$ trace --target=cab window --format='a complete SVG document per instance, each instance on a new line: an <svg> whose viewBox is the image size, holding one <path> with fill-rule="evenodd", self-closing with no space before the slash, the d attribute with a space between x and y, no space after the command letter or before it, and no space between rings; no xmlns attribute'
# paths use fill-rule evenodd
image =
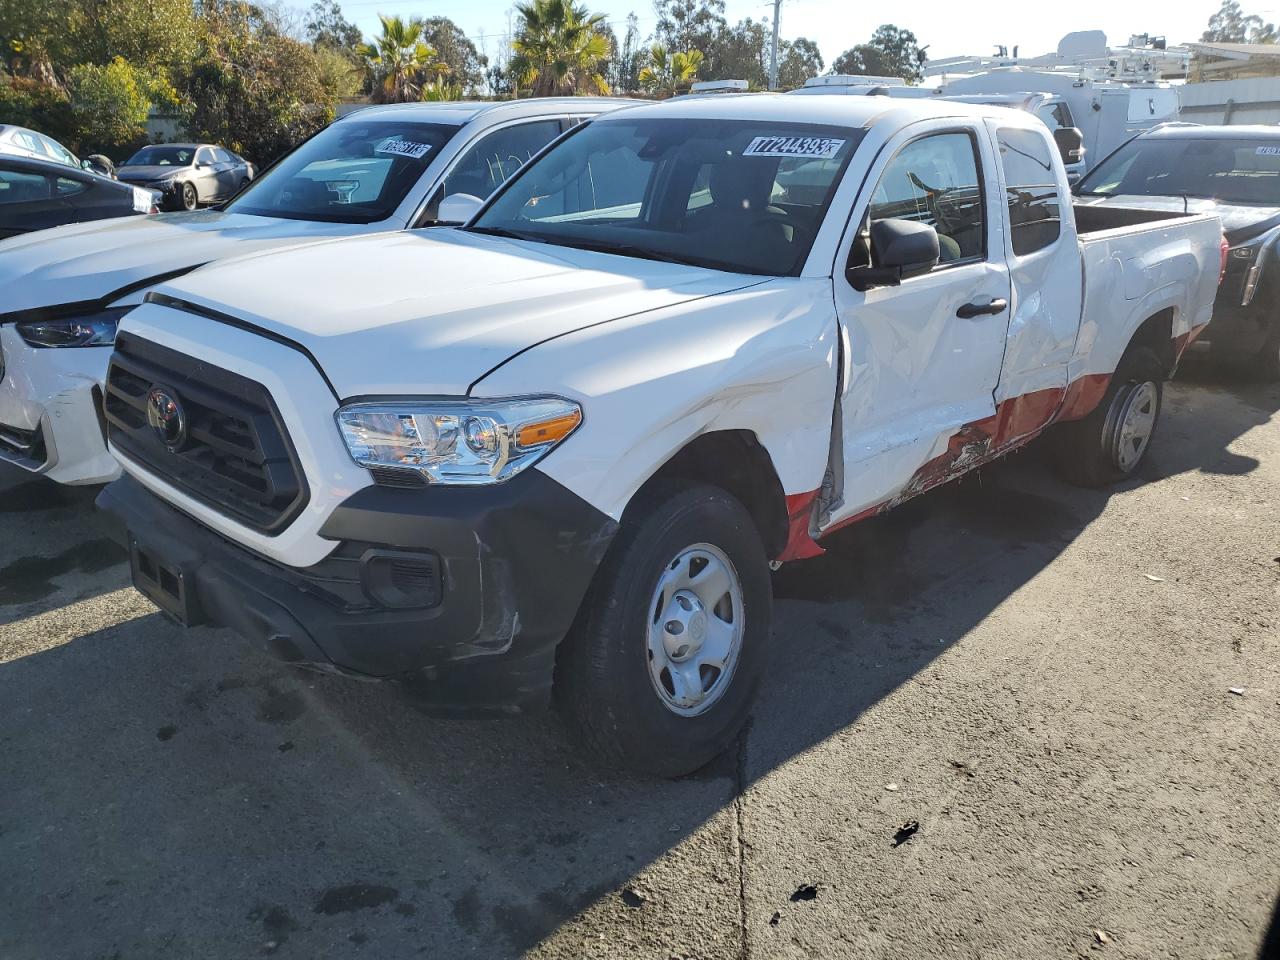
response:
<svg viewBox="0 0 1280 960"><path fill-rule="evenodd" d="M1061 234L1060 198L1053 161L1046 138L1031 130L1007 128L999 128L997 136L1000 156L1005 180L1012 250L1016 256L1025 256L1053 244Z"/></svg>
<svg viewBox="0 0 1280 960"><path fill-rule="evenodd" d="M52 194L50 180L44 175L14 170L0 169L0 205L38 201L51 199Z"/></svg>
<svg viewBox="0 0 1280 960"><path fill-rule="evenodd" d="M944 266L984 259L985 253L986 225L976 142L969 133L947 132L925 136L904 146L886 167L873 193L863 234L869 237L869 222L889 218L905 219L930 225L938 232L940 264ZM870 251L870 262L874 264L874 251Z"/></svg>
<svg viewBox="0 0 1280 960"><path fill-rule="evenodd" d="M458 194L467 194L484 199L500 186L561 132L560 119L547 119L506 127L481 136L476 142L464 150L445 179L441 198Z"/></svg>

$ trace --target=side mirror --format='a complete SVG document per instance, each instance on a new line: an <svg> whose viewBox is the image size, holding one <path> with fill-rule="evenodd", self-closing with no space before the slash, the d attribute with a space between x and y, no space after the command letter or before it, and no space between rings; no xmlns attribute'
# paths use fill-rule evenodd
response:
<svg viewBox="0 0 1280 960"><path fill-rule="evenodd" d="M465 193L456 193L448 196L441 200L438 206L436 220L440 223L455 223L464 224L469 222L481 208L484 202L481 198Z"/></svg>
<svg viewBox="0 0 1280 960"><path fill-rule="evenodd" d="M851 286L860 291L865 291L877 286L898 286L903 280L929 273L940 261L939 235L931 225L893 217L874 221L870 225L870 238L875 264L871 266L856 266L847 268L846 275Z"/></svg>
<svg viewBox="0 0 1280 960"><path fill-rule="evenodd" d="M1053 130L1053 138L1061 156L1063 163L1067 165L1077 163L1083 160L1086 154L1082 132L1076 127L1061 127Z"/></svg>

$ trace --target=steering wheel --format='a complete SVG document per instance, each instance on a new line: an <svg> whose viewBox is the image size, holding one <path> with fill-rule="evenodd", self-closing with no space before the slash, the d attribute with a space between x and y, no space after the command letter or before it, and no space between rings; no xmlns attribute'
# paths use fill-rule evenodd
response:
<svg viewBox="0 0 1280 960"><path fill-rule="evenodd" d="M943 208L942 200L956 188L936 188L926 184L915 172L908 172L908 177L912 184L925 193L924 199L927 209L937 224L939 233L953 234L959 225Z"/></svg>

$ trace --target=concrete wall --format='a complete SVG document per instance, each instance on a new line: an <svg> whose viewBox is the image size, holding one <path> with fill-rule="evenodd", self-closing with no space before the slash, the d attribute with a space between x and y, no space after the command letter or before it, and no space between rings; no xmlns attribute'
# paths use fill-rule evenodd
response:
<svg viewBox="0 0 1280 960"><path fill-rule="evenodd" d="M1257 78L1191 83L1178 87L1181 107L1180 119L1204 124L1280 124L1280 77Z"/></svg>

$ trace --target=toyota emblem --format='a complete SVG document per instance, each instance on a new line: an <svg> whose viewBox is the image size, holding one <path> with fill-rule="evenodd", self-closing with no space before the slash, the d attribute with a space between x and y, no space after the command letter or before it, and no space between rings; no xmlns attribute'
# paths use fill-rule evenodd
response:
<svg viewBox="0 0 1280 960"><path fill-rule="evenodd" d="M176 452L185 444L187 437L187 425L185 412L175 392L166 387L158 385L152 388L147 395L146 403L147 421L155 435L171 452Z"/></svg>

